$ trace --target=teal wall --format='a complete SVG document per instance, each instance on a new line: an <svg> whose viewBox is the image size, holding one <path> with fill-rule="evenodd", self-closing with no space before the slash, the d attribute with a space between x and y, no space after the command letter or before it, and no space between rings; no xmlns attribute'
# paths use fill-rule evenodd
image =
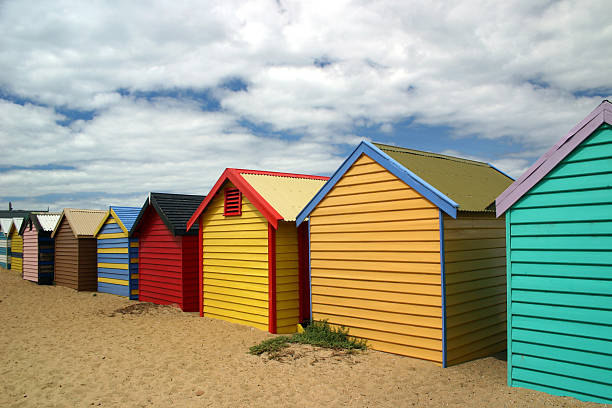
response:
<svg viewBox="0 0 612 408"><path fill-rule="evenodd" d="M606 124L598 129L512 207L506 214L507 235L508 311L508 385L540 390L551 394L573 396L577 399L612 403L612 128Z"/></svg>

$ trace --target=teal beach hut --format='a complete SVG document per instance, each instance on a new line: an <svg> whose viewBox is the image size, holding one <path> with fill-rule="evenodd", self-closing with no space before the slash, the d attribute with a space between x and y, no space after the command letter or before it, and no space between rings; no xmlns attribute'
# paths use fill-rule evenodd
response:
<svg viewBox="0 0 612 408"><path fill-rule="evenodd" d="M94 236L97 240L97 268L98 276L97 291L128 297L134 300L138 300L138 239L127 237L140 211L140 207L123 207L111 206L106 215L96 230Z"/></svg>
<svg viewBox="0 0 612 408"><path fill-rule="evenodd" d="M508 369L509 386L523 387L600 403L612 403L612 104L605 100L496 199L497 216L505 214L507 251Z"/></svg>

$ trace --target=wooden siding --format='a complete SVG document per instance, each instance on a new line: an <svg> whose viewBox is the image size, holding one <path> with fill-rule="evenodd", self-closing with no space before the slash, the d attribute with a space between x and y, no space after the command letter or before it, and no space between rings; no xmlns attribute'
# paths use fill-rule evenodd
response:
<svg viewBox="0 0 612 408"><path fill-rule="evenodd" d="M202 215L203 236L203 311L205 316L248 325L263 330L268 331L268 222L243 194L242 199L242 214L238 216L224 216L224 190L219 190ZM224 188L235 188L230 182Z"/></svg>
<svg viewBox="0 0 612 408"><path fill-rule="evenodd" d="M496 219L495 214L459 213L456 219L444 215L444 230L446 310L446 324L447 366L492 354L506 349L506 283L505 222L503 218Z"/></svg>
<svg viewBox="0 0 612 408"><path fill-rule="evenodd" d="M508 372L510 385L534 389L558 395L566 395L585 400L612 403L612 250L612 135L612 128L604 127L595 132L515 204L507 214L508 238L509 313Z"/></svg>
<svg viewBox="0 0 612 408"><path fill-rule="evenodd" d="M97 291L97 240L94 238L79 238L78 243L78 290L87 291Z"/></svg>
<svg viewBox="0 0 612 408"><path fill-rule="evenodd" d="M75 238L67 220L63 218L55 235L55 268L54 281L57 285L66 286L81 291L95 291L97 288L97 247L95 238L83 238L79 239Z"/></svg>
<svg viewBox="0 0 612 408"><path fill-rule="evenodd" d="M78 289L78 240L75 238L66 218L63 218L55 235L55 268L54 281L57 285L71 287L69 288Z"/></svg>
<svg viewBox="0 0 612 408"><path fill-rule="evenodd" d="M14 272L22 273L23 257L23 239L15 228L10 234L11 244L11 270L16 271Z"/></svg>
<svg viewBox="0 0 612 408"><path fill-rule="evenodd" d="M288 222L280 221L278 225L278 229L276 233L276 299L277 333L291 333L295 332L299 321L299 296L298 239L298 233L295 222Z"/></svg>
<svg viewBox="0 0 612 408"><path fill-rule="evenodd" d="M128 234L123 231L111 215L107 219L97 236L97 290L100 292L110 293L131 298L132 299L138 299L138 248L129 244L138 241L134 239L130 241Z"/></svg>
<svg viewBox="0 0 612 408"><path fill-rule="evenodd" d="M161 304L176 304L184 311L194 312L198 310L197 295L197 251L193 254L191 240L197 241L197 236L186 237L178 236L173 236L151 205L140 222L142 226L138 234L139 256L139 300ZM184 266L189 265L188 261L184 260L184 256L195 257L196 261L191 261L196 266L195 270L189 269L185 270ZM186 296L187 292L193 295Z"/></svg>
<svg viewBox="0 0 612 408"><path fill-rule="evenodd" d="M7 269L9 269L9 260L8 262L9 256L8 257L9 250L8 243L8 239L7 235L3 232L0 232L0 267Z"/></svg>
<svg viewBox="0 0 612 408"><path fill-rule="evenodd" d="M51 284L54 280L54 252L55 248L54 244L54 240L51 236L51 232L47 232L43 231L38 233L38 284Z"/></svg>
<svg viewBox="0 0 612 408"><path fill-rule="evenodd" d="M352 335L367 339L370 347L383 351L415 357L442 364L441 274L440 255L439 209L366 155L358 159L312 212L310 218L312 297L313 319L328 319L330 323L346 326Z"/></svg>
<svg viewBox="0 0 612 408"><path fill-rule="evenodd" d="M184 311L189 311L193 312L198 311L199 305L199 282L198 278L199 270L198 265L199 259L198 246L199 244L197 235L186 235L182 237L182 266L183 272L182 276L183 288L183 297Z"/></svg>
<svg viewBox="0 0 612 408"><path fill-rule="evenodd" d="M29 224L24 230L23 239L23 279L35 282L38 282L38 231Z"/></svg>

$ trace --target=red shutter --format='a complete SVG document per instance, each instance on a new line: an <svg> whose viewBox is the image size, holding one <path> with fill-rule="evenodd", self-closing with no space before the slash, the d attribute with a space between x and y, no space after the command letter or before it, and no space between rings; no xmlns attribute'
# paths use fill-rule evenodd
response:
<svg viewBox="0 0 612 408"><path fill-rule="evenodd" d="M225 192L224 215L229 216L241 215L241 193L239 190L234 188L235 189L226 189Z"/></svg>

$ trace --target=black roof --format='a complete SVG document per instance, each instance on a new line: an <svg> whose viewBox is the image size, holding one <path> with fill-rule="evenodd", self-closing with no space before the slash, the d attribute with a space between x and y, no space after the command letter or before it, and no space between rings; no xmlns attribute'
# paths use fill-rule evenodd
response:
<svg viewBox="0 0 612 408"><path fill-rule="evenodd" d="M197 235L197 229L193 229L188 232L186 230L187 223L206 196L163 193L150 193L135 221L129 235L132 236L139 227L140 222L147 208L152 205L164 223L173 235Z"/></svg>
<svg viewBox="0 0 612 408"><path fill-rule="evenodd" d="M38 213L47 213L49 210L0 210L0 218L22 218L22 228L30 214L35 212ZM19 234L22 235L22 229L20 226Z"/></svg>
<svg viewBox="0 0 612 408"><path fill-rule="evenodd" d="M24 219L29 216L30 213L35 212L39 212L44 213L49 211L47 210L0 210L0 218L20 218Z"/></svg>

